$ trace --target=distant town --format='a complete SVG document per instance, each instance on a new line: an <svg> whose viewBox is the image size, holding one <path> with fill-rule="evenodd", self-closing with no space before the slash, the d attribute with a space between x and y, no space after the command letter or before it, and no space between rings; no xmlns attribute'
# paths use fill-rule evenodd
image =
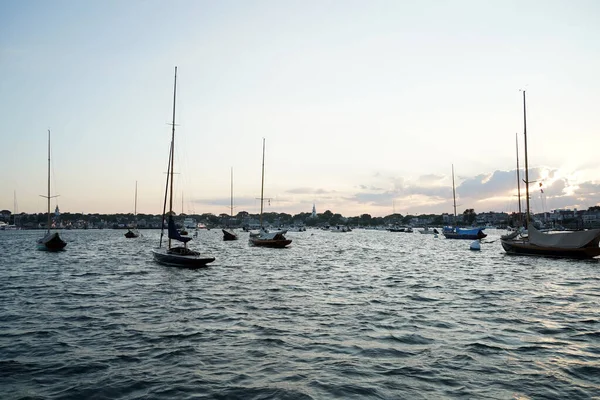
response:
<svg viewBox="0 0 600 400"><path fill-rule="evenodd" d="M396 213L383 217L373 217L369 214L351 217L346 217L328 210L318 214L313 206L313 211L294 215L283 213L263 213L263 225L275 227L289 227L293 226L320 227L344 225L354 227L372 227L401 226L423 227L427 226L438 227L450 225L504 228L518 225L524 216L517 213L491 212L476 213L473 209L467 209L456 216L447 213L439 214L404 215ZM58 207L52 215L51 223L53 229L123 229L134 226L140 229L156 229L161 227L161 215L141 214L106 214L60 213ZM224 213L217 215L210 213L189 215L173 213L179 227L184 226L189 229L198 228L218 228L222 227L241 228L254 228L260 226L259 214L252 214L242 211L233 216ZM531 215L534 221L542 226L572 229L600 227L600 206L594 206L584 210L573 210L565 209ZM0 229L46 229L48 218L46 213L29 214L25 213L13 214L8 210L1 210L0 215Z"/></svg>

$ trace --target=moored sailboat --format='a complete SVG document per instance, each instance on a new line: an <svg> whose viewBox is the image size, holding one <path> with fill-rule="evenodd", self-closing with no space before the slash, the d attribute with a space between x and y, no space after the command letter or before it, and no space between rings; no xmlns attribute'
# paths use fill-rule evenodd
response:
<svg viewBox="0 0 600 400"><path fill-rule="evenodd" d="M230 241L237 240L238 238L237 234L231 229L227 228L227 229L223 228L225 229L222 229L223 236L223 240L226 241ZM230 217L233 218L233 168L231 168L231 196L230 213Z"/></svg>
<svg viewBox="0 0 600 400"><path fill-rule="evenodd" d="M454 218L454 226L450 227L443 227L442 232L444 236L448 239L466 239L475 240L484 238L488 235L484 233L482 228L459 228L457 225L456 198L454 175L454 169L452 164L452 174L453 196Z"/></svg>
<svg viewBox="0 0 600 400"><path fill-rule="evenodd" d="M293 241L285 237L286 230L284 230L269 232L263 227L263 216L264 194L264 170L265 148L265 140L263 137L262 171L260 207L260 215L259 219L260 223L260 229L258 233L250 233L249 239L249 243L255 246L269 247L274 248L285 248Z"/></svg>
<svg viewBox="0 0 600 400"><path fill-rule="evenodd" d="M175 123L176 85L177 71L177 67L175 67L173 106L172 135L170 149L166 184L165 191L159 247L152 250L155 261L165 265L192 268L204 267L216 259L213 257L202 255L198 252L187 247L187 242L193 239L190 237L182 237L180 233L177 229L173 217L173 185L174 163ZM168 240L167 247L162 247L162 241L164 233L164 221L167 213L167 220ZM184 246L172 246L172 240L181 242ZM169 209L168 214L166 211L167 197L169 200Z"/></svg>
<svg viewBox="0 0 600 400"><path fill-rule="evenodd" d="M526 208L525 212L527 235L519 231L513 233L502 237L501 242L503 248L508 254L574 258L582 259L595 257L600 255L600 229L593 229L577 231L570 231L552 232L544 233L538 230L530 220L529 184L528 167L527 129L526 118L526 94L523 90L524 143L525 163L525 174Z"/></svg>
<svg viewBox="0 0 600 400"><path fill-rule="evenodd" d="M46 235L42 238L37 240L37 247L39 250L52 251L58 251L62 250L66 247L67 243L61 239L58 232L53 233L50 231L51 225L50 199L57 196L51 196L50 177L50 163L51 159L50 148L50 130L48 130L48 189L47 196L41 195L41 197L45 197L47 200L47 228Z"/></svg>
<svg viewBox="0 0 600 400"><path fill-rule="evenodd" d="M127 232L123 235L127 238L138 238L139 236L139 232L137 229L137 182L136 180L135 190L134 211L134 220L135 220L133 228L129 228Z"/></svg>

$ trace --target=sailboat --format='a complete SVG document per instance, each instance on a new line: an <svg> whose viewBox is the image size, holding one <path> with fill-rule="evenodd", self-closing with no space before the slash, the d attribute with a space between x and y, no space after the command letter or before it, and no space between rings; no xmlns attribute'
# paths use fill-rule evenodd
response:
<svg viewBox="0 0 600 400"><path fill-rule="evenodd" d="M198 252L188 248L186 243L193 239L190 237L182 237L177 230L173 217L173 186L174 164L175 124L176 86L177 68L175 66L173 105L172 134L169 156L163 208L161 232L160 238L159 247L152 250L155 261L164 265L193 268L204 267L215 260L215 257L203 256ZM164 225L165 215L167 215L168 242L166 247L161 246L164 234ZM183 246L173 246L172 241L182 242ZM167 197L169 200L169 210L166 214Z"/></svg>
<svg viewBox="0 0 600 400"><path fill-rule="evenodd" d="M260 231L257 233L251 233L249 237L249 243L252 245L257 246L277 248L283 248L289 245L293 241L288 239L284 236L287 231L286 230L269 232L263 227L263 218L264 192L264 169L265 147L265 140L263 137L262 173L261 184L261 195L260 202L261 200L260 219Z"/></svg>
<svg viewBox="0 0 600 400"><path fill-rule="evenodd" d="M457 219L456 204L455 185L454 176L454 169L452 164L452 176L453 194L454 216L454 227L443 227L442 234L448 239L466 239L475 240L484 238L488 235L483 232L483 228L459 228L456 223Z"/></svg>
<svg viewBox="0 0 600 400"><path fill-rule="evenodd" d="M238 238L237 234L232 230L230 229L222 229L223 237L223 241L228 241L237 240ZM231 198L230 215L232 219L233 217L233 168L231 168Z"/></svg>
<svg viewBox="0 0 600 400"><path fill-rule="evenodd" d="M45 236L37 241L37 247L39 250L50 251L59 251L64 249L67 243L60 238L58 232L51 233L50 230L51 224L50 199L57 196L51 196L50 177L50 141L51 137L50 134L50 130L48 130L48 189L47 196L41 195L39 196L47 198L47 231Z"/></svg>
<svg viewBox="0 0 600 400"><path fill-rule="evenodd" d="M526 94L523 90L524 141L525 165L526 214L526 223L527 235L523 232L516 231L512 234L501 237L501 245L508 254L558 257L583 259L597 257L600 253L600 229L593 229L578 231L565 231L544 233L538 230L530 220L528 160L526 113Z"/></svg>
<svg viewBox="0 0 600 400"><path fill-rule="evenodd" d="M135 238L139 237L139 233L137 229L137 182L136 180L135 191L134 212L134 218L135 220L133 230L128 228L128 232L123 235L127 238Z"/></svg>

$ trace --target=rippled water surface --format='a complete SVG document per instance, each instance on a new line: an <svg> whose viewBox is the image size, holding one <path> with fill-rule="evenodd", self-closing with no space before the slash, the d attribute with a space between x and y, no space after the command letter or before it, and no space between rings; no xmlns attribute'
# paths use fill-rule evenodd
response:
<svg viewBox="0 0 600 400"><path fill-rule="evenodd" d="M125 239L119 230L63 231L68 247L63 253L47 253L34 250L39 231L0 231L0 399L63 399L176 399L199 398L230 399L397 399L476 398L586 399L600 396L600 264L596 261L575 261L509 256L503 253L495 230L489 232L480 252L469 251L470 241L454 241L416 233L357 230L349 233L331 233L317 230L287 234L294 241L289 249L250 248L243 233L237 242L223 242L220 230L203 231L191 245L217 257L209 269L187 270L154 264L150 251L158 240L158 231L142 231L142 239Z"/></svg>

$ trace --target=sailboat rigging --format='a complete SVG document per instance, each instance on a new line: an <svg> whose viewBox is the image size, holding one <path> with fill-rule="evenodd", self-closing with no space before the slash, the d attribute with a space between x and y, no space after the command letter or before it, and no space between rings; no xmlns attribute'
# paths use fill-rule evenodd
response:
<svg viewBox="0 0 600 400"><path fill-rule="evenodd" d="M165 188L165 194L163 206L162 222L159 247L152 250L155 261L168 266L175 266L192 268L203 267L215 260L215 257L203 256L198 252L187 248L187 242L193 239L190 237L183 237L177 230L173 217L173 185L174 163L175 127L175 116L177 77L177 67L175 67L173 102L172 132ZM168 242L166 248L162 246L162 241L164 234L164 225L165 215L167 215L167 220ZM173 240L183 243L183 246L172 246ZM169 200L169 208L168 215L166 212L167 196Z"/></svg>
<svg viewBox="0 0 600 400"><path fill-rule="evenodd" d="M134 211L134 222L133 231L131 228L123 235L127 238L136 238L140 236L140 235L137 229L137 182L136 180L135 190Z"/></svg>
<svg viewBox="0 0 600 400"><path fill-rule="evenodd" d="M501 237L501 245L508 254L521 255L531 255L557 257L572 258L592 258L600 255L600 229L592 229L579 231L544 233L538 230L531 221L530 212L529 190L528 159L527 133L526 114L526 94L523 90L524 143L525 163L525 174L526 208L525 212L527 235L525 236L524 232L519 232Z"/></svg>
<svg viewBox="0 0 600 400"><path fill-rule="evenodd" d="M251 233L249 237L249 243L252 245L257 246L277 248L283 248L289 245L292 241L284 236L287 230L269 232L264 228L263 223L264 188L264 171L265 149L265 140L263 137L262 171L261 180L260 217L259 216L260 230L258 233Z"/></svg>
<svg viewBox="0 0 600 400"><path fill-rule="evenodd" d="M62 250L66 247L67 243L60 238L58 232L50 233L51 224L50 199L58 196L51 196L50 177L50 164L51 158L50 147L51 141L50 130L48 130L48 181L47 188L48 186L47 196L39 195L47 199L47 228L46 235L42 238L37 241L37 246L39 250L52 251L57 251Z"/></svg>
<svg viewBox="0 0 600 400"><path fill-rule="evenodd" d="M237 240L238 238L237 234L231 229L222 229L223 237L223 241L228 241ZM230 216L232 220L233 218L233 168L231 168L231 195L230 212Z"/></svg>
<svg viewBox="0 0 600 400"><path fill-rule="evenodd" d="M485 238L487 235L483 232L483 228L469 228L471 229L459 228L457 225L456 196L454 174L454 168L452 164L452 182L453 196L454 218L454 227L443 227L442 234L448 239L469 239L473 240Z"/></svg>

